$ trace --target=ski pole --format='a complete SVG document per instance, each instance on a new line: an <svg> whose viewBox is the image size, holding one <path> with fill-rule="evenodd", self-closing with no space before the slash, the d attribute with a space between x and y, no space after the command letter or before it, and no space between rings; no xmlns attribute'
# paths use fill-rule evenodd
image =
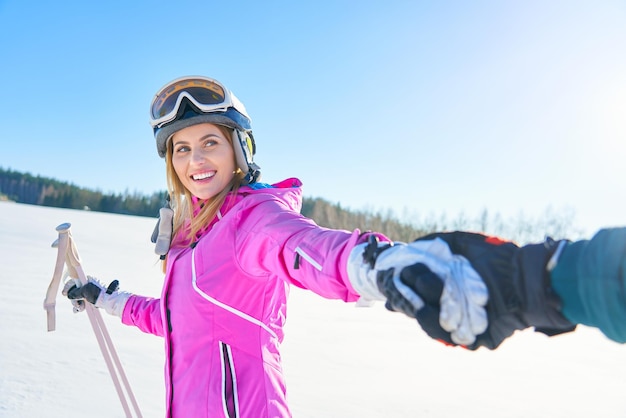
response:
<svg viewBox="0 0 626 418"><path fill-rule="evenodd" d="M71 223L60 224L56 229L60 236L53 244L58 250L54 273L44 301L44 308L47 312L48 331L53 331L55 327L55 299L61 280L63 264L67 267L67 274L71 277L80 281L83 285L87 283L87 278L83 270L80 257L70 231ZM142 415L105 324L99 310L89 303L85 303L85 308L93 330L113 381L127 418L133 418L129 406L120 382L121 380L128 397L138 418L142 418Z"/></svg>
<svg viewBox="0 0 626 418"><path fill-rule="evenodd" d="M44 308L47 314L47 328L48 332L54 331L56 326L56 317L55 313L56 297L63 273L63 271L66 261L68 244L67 246L68 235L59 233L58 239L53 242L52 247L56 247L58 250L53 276L47 290L46 297L44 300ZM59 232L59 228L65 225L65 224L56 227Z"/></svg>

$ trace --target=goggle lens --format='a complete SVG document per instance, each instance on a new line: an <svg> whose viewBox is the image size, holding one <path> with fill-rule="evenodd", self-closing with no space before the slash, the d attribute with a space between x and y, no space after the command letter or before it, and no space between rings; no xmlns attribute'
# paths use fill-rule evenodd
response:
<svg viewBox="0 0 626 418"><path fill-rule="evenodd" d="M153 120L157 120L173 112L177 111L178 99L181 93L185 92L201 105L212 106L226 103L226 94L224 88L215 82L210 80L196 79L186 79L173 83L162 90L155 98L151 107L151 115Z"/></svg>

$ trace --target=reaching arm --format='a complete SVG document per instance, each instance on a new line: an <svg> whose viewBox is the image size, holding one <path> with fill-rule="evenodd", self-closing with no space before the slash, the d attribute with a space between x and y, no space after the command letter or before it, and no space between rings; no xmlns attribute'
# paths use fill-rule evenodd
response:
<svg viewBox="0 0 626 418"><path fill-rule="evenodd" d="M349 265L350 280L359 293L373 299L386 300L387 309L402 312L418 320L423 329L432 337L452 345L462 345L470 349L482 347L495 349L515 331L531 327L550 336L571 331L580 323L596 327L617 342L626 342L626 228L600 231L592 240L575 242L547 240L543 243L520 246L480 234L457 232L432 234L409 244L389 245L375 242L353 249Z"/></svg>
<svg viewBox="0 0 626 418"><path fill-rule="evenodd" d="M626 228L601 229L591 240L583 240L566 244L555 267L551 272L551 284L562 300L562 312L570 321L598 328L609 338L620 343L626 343Z"/></svg>

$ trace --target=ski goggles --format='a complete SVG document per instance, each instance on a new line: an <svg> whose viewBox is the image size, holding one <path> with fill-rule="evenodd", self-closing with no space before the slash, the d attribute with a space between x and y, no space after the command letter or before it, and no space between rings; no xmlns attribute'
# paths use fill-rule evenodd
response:
<svg viewBox="0 0 626 418"><path fill-rule="evenodd" d="M199 76L179 78L169 83L161 89L155 96L150 107L150 121L152 128L160 128L167 123L175 120L182 104L183 98L187 99L200 111L204 113L223 112L232 107L247 116L246 111L236 98L219 82L211 78Z"/></svg>

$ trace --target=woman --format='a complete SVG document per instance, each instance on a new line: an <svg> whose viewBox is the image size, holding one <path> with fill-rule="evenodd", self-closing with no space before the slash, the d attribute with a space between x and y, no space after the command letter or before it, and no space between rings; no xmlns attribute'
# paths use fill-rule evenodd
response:
<svg viewBox="0 0 626 418"><path fill-rule="evenodd" d="M515 330L533 326L557 333L571 330L575 325L563 316L545 285L546 265L561 253L565 242L521 248L509 243L502 245L479 235L459 233L455 235L440 234L410 244L392 243L382 234L356 230L352 232L323 228L299 214L302 196L301 181L293 178L271 185L260 182L260 169L253 160L255 145L248 115L236 97L216 80L204 77L184 77L167 84L156 94L150 109L158 154L165 159L173 222L162 217L160 240L157 245L164 257L165 277L161 298L154 299L119 291L116 285L106 288L94 279L84 286L69 282L62 291L80 307L86 300L121 318L123 323L165 338L167 417L290 417L280 354L290 284L310 290L325 298L340 299L347 302L385 300L389 309L403 312L417 320L432 337L473 349L483 346L494 349ZM512 296L518 303L513 311L506 305Z"/></svg>
<svg viewBox="0 0 626 418"><path fill-rule="evenodd" d="M271 186L257 182L261 171L252 159L255 145L246 111L237 98L216 81L199 77L178 79L164 87L156 96L151 109L159 156L165 157L169 192L174 215L172 240L166 259L165 280L161 299L152 299L115 291L115 302L109 310L121 317L124 324L136 326L146 332L165 337L166 361L167 415L177 417L213 417L226 416L267 417L290 416L285 396L285 386L279 350L282 341L289 284L307 288L325 297L353 301L360 297L348 282L345 269L350 251L369 236L359 232L333 231L319 227L299 214L302 193L298 179L289 179Z"/></svg>

